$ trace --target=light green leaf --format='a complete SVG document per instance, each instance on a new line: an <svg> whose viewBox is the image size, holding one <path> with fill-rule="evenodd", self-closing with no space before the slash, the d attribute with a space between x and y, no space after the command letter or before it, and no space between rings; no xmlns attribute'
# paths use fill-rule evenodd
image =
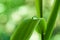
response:
<svg viewBox="0 0 60 40"><path fill-rule="evenodd" d="M19 23L19 27L18 25L16 30L11 37L11 39L9 40L29 40L30 37L34 29L38 22L38 20L36 19L26 19L28 20L23 20L23 21L20 25Z"/></svg>

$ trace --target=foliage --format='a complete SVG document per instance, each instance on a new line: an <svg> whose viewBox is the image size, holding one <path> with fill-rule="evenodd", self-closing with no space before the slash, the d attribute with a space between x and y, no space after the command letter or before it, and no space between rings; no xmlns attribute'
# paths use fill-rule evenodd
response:
<svg viewBox="0 0 60 40"><path fill-rule="evenodd" d="M52 33L54 29L54 27L58 13L59 8L60 4L60 0L55 0L51 13L50 17L49 18L47 22L45 19L44 17L43 19L43 13L44 15L43 8L43 0L35 0L36 7L37 13L37 17L35 19L34 17L27 19L23 18L25 19L21 20L22 21L18 23L17 26L16 30L15 30L10 39L11 40L29 40L32 34L36 27L38 33L41 34L41 39L44 40L50 40L50 39L52 35ZM0 0L0 3L4 3L5 4L7 8L5 12L3 13L9 12L9 11L19 7L20 6L25 4L25 0L5 0L7 1L3 0L2 1ZM4 23L6 20L5 21L1 20L0 21ZM6 17L1 17L3 19ZM3 16L4 16L4 15L3 14Z"/></svg>

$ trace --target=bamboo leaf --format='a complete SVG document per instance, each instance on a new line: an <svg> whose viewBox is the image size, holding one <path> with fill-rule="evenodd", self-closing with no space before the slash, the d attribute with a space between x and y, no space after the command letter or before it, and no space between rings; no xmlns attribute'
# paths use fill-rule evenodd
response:
<svg viewBox="0 0 60 40"><path fill-rule="evenodd" d="M54 26L57 16L58 13L56 12L58 12L60 0L56 0L55 3L55 4L50 17L47 24L47 28L45 36L45 40L49 40L52 34Z"/></svg>
<svg viewBox="0 0 60 40"><path fill-rule="evenodd" d="M46 29L46 22L44 18L40 18L40 21L37 27L38 33L42 34L41 35L42 40L44 40L44 37Z"/></svg>
<svg viewBox="0 0 60 40"><path fill-rule="evenodd" d="M19 27L18 25L16 30L11 37L11 39L9 40L29 40L30 37L35 27L38 22L38 20L34 19L36 20L32 19L26 19L28 20L24 20L20 25L19 23Z"/></svg>
<svg viewBox="0 0 60 40"><path fill-rule="evenodd" d="M42 30L44 34L46 30L46 22L44 18L40 18L40 23L39 21L38 27L39 33L42 33Z"/></svg>

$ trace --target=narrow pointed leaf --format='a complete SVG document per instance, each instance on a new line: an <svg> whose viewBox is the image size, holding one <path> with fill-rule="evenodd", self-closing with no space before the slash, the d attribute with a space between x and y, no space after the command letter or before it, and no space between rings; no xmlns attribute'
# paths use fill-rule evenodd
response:
<svg viewBox="0 0 60 40"><path fill-rule="evenodd" d="M46 22L44 18L40 18L40 21L37 28L39 34L40 32L42 40L44 40L44 37L46 29Z"/></svg>
<svg viewBox="0 0 60 40"><path fill-rule="evenodd" d="M44 18L40 18L40 21L38 25L38 29L41 34L42 30L45 34L46 28L46 22Z"/></svg>
<svg viewBox="0 0 60 40"><path fill-rule="evenodd" d="M19 26L16 27L18 27L11 37L11 39L9 40L29 40L30 37L35 27L38 22L38 20L30 19L26 19L28 20L24 20Z"/></svg>
<svg viewBox="0 0 60 40"><path fill-rule="evenodd" d="M59 6L60 0L56 0L55 3L55 4L50 17L47 24L47 30L45 36L45 40L49 40L52 34L55 22L57 17Z"/></svg>

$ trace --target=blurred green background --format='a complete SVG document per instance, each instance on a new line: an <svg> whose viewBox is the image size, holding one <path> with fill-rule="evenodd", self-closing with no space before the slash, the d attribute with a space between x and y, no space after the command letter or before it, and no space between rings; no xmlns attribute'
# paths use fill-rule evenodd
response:
<svg viewBox="0 0 60 40"><path fill-rule="evenodd" d="M35 5L35 0L0 0L0 40L10 40L10 37L16 28L16 26L19 22L20 21L25 17L25 19L30 18L34 16L37 16L37 11ZM44 15L43 15L46 20L47 21L50 15L52 8L54 4L54 0L43 0L43 11ZM54 30L52 35L51 40L60 40L60 7L58 13L59 13L57 19L56 23L55 24ZM40 33L35 32L37 31L35 29L30 39L28 40L39 40L41 38L39 34ZM54 16L54 15L53 14L53 16Z"/></svg>

